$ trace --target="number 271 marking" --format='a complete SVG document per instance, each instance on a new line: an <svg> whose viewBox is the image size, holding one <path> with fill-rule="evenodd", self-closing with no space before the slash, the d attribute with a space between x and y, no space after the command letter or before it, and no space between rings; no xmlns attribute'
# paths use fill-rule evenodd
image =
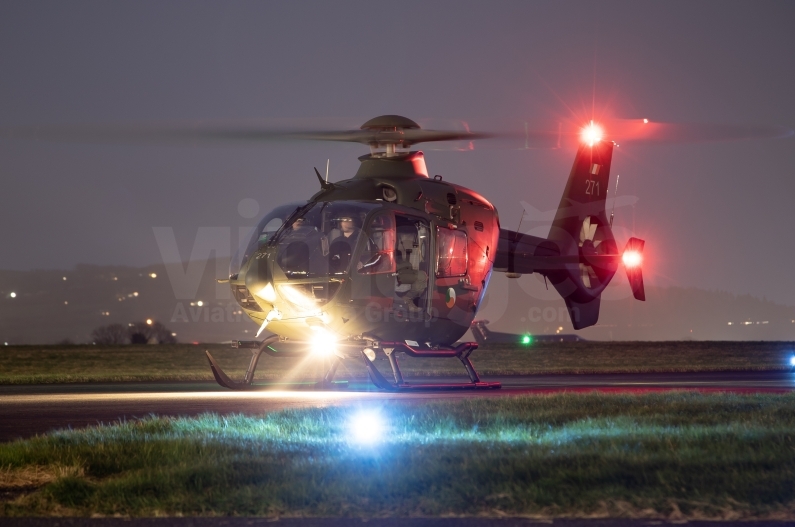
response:
<svg viewBox="0 0 795 527"><path fill-rule="evenodd" d="M590 180L586 180L586 194L591 195L595 195L600 196L600 187L598 181Z"/></svg>

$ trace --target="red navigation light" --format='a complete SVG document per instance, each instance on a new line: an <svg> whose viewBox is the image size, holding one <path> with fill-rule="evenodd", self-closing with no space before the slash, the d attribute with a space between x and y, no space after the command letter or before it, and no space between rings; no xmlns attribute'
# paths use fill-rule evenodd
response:
<svg viewBox="0 0 795 527"><path fill-rule="evenodd" d="M626 267L631 268L638 267L642 262L642 254L639 252L634 250L624 251L622 258L623 262Z"/></svg>
<svg viewBox="0 0 795 527"><path fill-rule="evenodd" d="M581 136L582 140L590 146L592 146L601 140L603 135L603 131L601 127L597 125L592 121L589 122L591 123L583 128Z"/></svg>

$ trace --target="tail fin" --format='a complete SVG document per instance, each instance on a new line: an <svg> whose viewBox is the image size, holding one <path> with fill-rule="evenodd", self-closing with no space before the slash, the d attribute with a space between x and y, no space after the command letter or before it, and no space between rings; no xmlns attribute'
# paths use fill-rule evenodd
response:
<svg viewBox="0 0 795 527"><path fill-rule="evenodd" d="M578 151L548 237L566 254L576 254L578 247L582 247L584 238L594 242L603 238L595 240L594 235L601 234L599 227L605 227L604 234L610 231L605 209L605 202L608 188L613 149L614 145L609 141L599 141L592 145L583 144ZM592 219L587 225L583 224L588 217Z"/></svg>
<svg viewBox="0 0 795 527"><path fill-rule="evenodd" d="M560 256L571 257L571 262L548 274L553 285L565 300L574 329L580 329L594 325L598 321L601 293L615 274L618 264L618 253L616 243L605 210L610 170L614 145L611 141L596 141L590 144L583 144L578 151L548 237L557 246Z"/></svg>
<svg viewBox="0 0 795 527"><path fill-rule="evenodd" d="M494 269L514 276L523 273L539 273L547 277L565 301L574 329L582 329L596 324L599 317L601 294L613 277L623 257L635 298L645 300L640 264L644 241L631 237L624 253L620 254L605 211L605 207L614 143L596 140L579 148L559 206L547 239L501 229L498 248L495 254Z"/></svg>

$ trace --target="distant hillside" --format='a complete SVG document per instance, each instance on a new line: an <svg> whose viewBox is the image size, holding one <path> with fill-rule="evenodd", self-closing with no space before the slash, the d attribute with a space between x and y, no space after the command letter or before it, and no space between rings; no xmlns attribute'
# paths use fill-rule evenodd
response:
<svg viewBox="0 0 795 527"><path fill-rule="evenodd" d="M597 340L768 340L795 341L795 307L782 305L750 296L690 288L669 287L664 288L646 286L647 302L633 300L625 277L618 275L603 295L599 322L596 326L577 332L582 338ZM518 279L508 279L501 275L494 275L485 302L477 317L490 320L489 328L494 331L527 332L535 334L574 333L562 301L552 289L546 290L543 280L535 276L524 276Z"/></svg>
<svg viewBox="0 0 795 527"><path fill-rule="evenodd" d="M80 265L71 270L0 271L0 343L28 344L53 343L67 339L75 343L88 342L93 328L113 323L129 324L150 318L159 321L176 333L180 342L218 342L253 336L257 326L245 317L229 294L228 285L214 283L215 276L225 276L227 262L220 261L192 262L191 267L157 265L140 268L113 266ZM785 306L747 296L685 288L647 288L648 302L638 302L629 297L628 286L618 278L606 291L599 325L577 333L587 339L600 340L795 340L795 307ZM543 281L531 275L512 281L497 273L492 279L486 303L477 317L491 320L490 328L495 331L542 333L573 332L561 300L553 290L546 290Z"/></svg>
<svg viewBox="0 0 795 527"><path fill-rule="evenodd" d="M215 284L217 262L220 276L224 277L228 266L225 261L195 262L186 270L177 265L155 265L142 268L110 266L78 265L75 269L67 271L38 270L21 272L0 270L0 341L25 344L58 342L65 339L78 343L90 341L91 331L96 327L113 323L127 324L151 319L159 321L176 333L180 342L216 342L244 337L258 328L242 312L230 295L228 284ZM15 298L10 298L11 291L17 294Z"/></svg>

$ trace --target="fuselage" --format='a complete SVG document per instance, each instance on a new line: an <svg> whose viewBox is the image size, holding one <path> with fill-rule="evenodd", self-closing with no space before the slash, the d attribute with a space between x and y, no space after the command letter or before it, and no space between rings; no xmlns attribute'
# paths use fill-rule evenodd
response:
<svg viewBox="0 0 795 527"><path fill-rule="evenodd" d="M331 333L337 340L369 338L386 341L409 340L432 345L450 345L468 330L487 289L499 237L499 217L493 205L475 191L428 176L421 151L394 155L374 154L360 157L361 166L355 177L326 186L305 204L286 205L265 216L252 234L252 239L230 273L230 284L235 298L251 319L261 326L267 320L267 330L293 340L307 340L317 329Z"/></svg>

